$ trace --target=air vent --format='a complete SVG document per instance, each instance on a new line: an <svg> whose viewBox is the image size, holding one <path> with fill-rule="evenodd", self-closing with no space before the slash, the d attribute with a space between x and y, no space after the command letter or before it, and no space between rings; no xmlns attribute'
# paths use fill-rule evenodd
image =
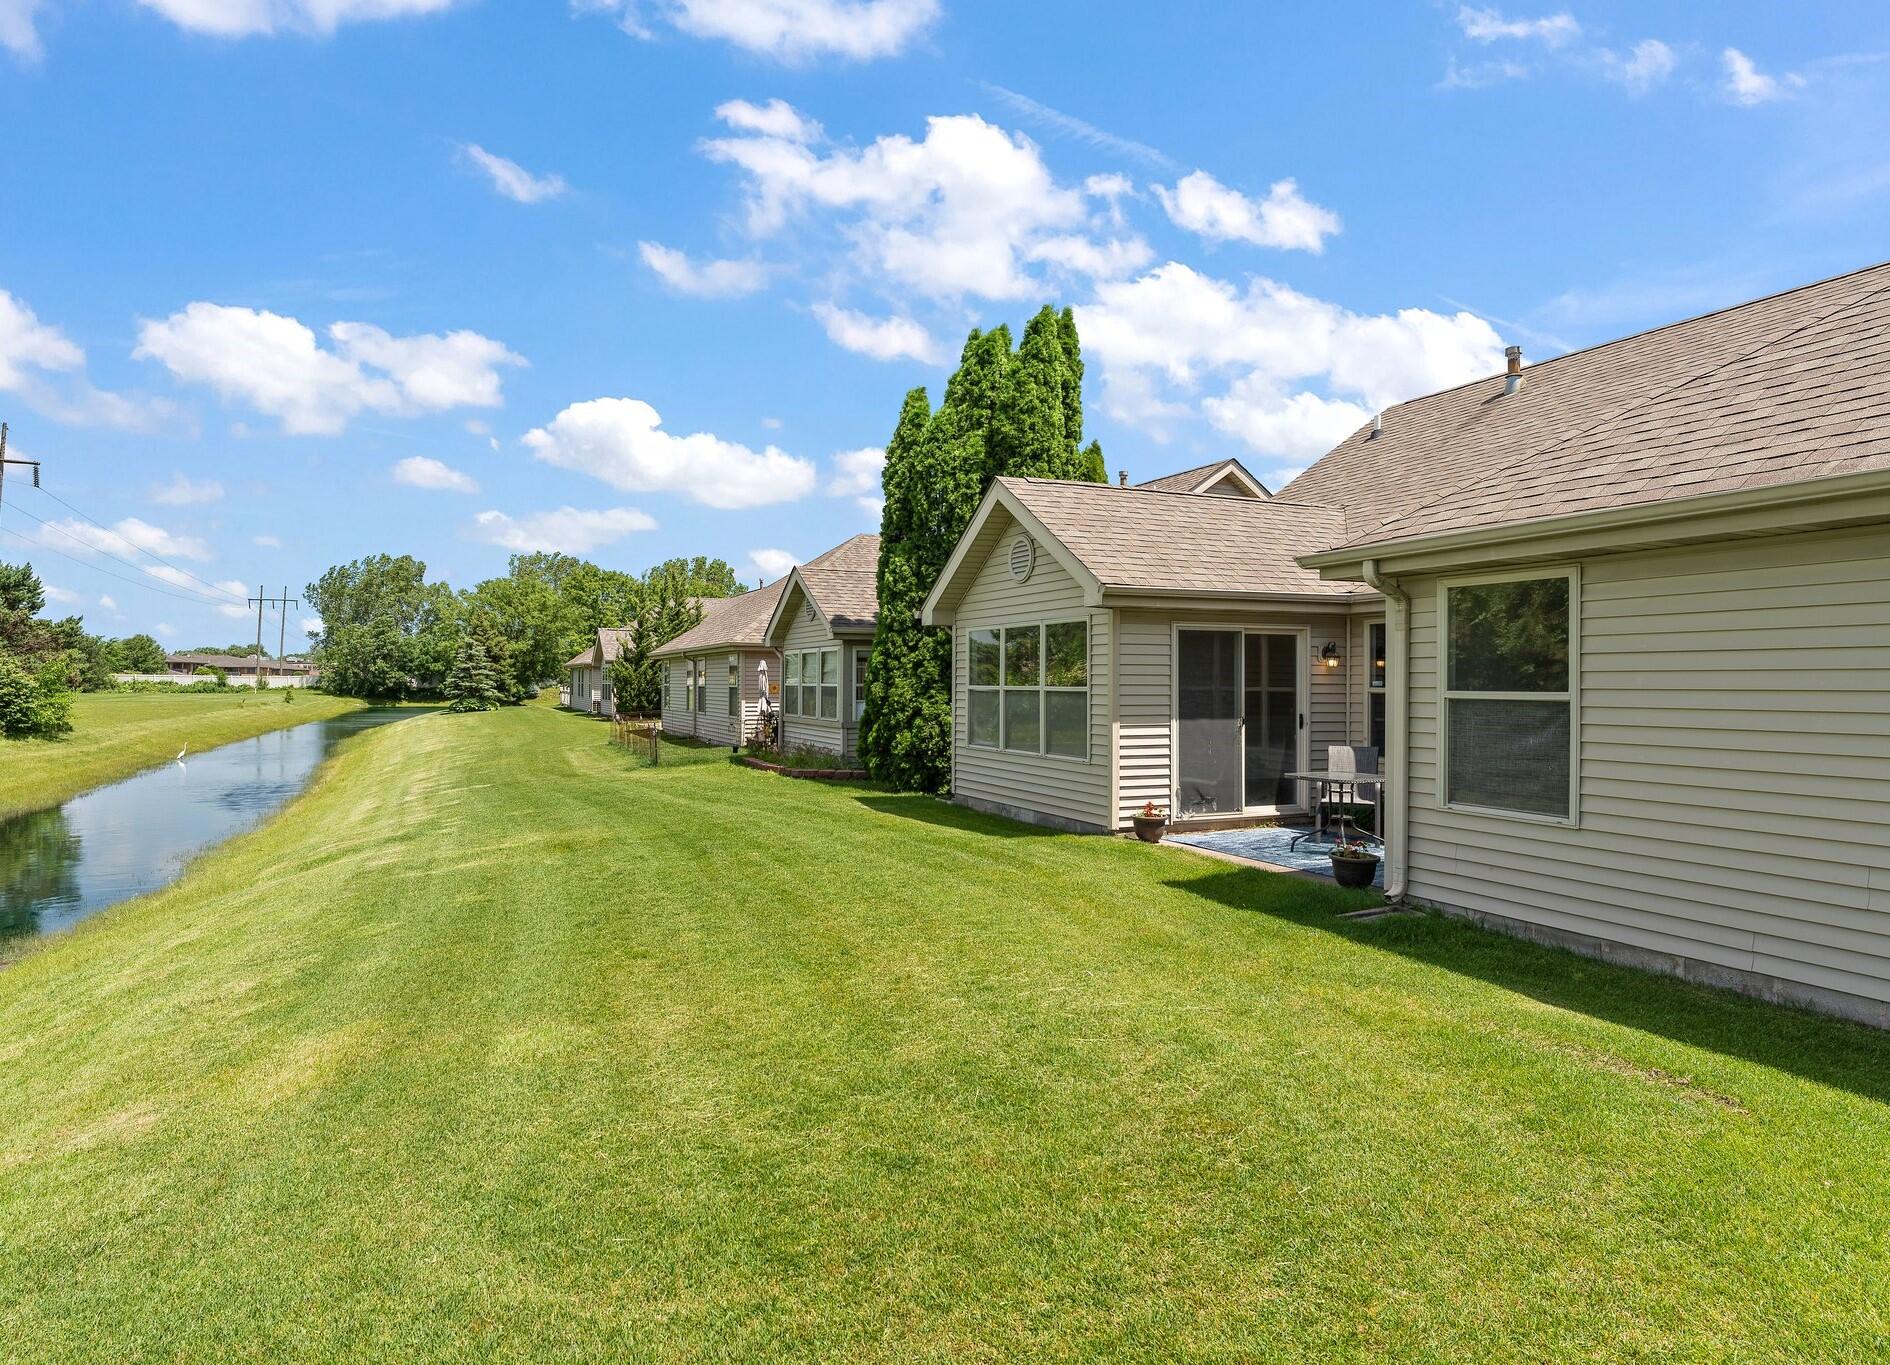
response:
<svg viewBox="0 0 1890 1365"><path fill-rule="evenodd" d="M815 621L817 618L816 610L811 600L804 599L804 607L803 607L805 619L811 622Z"/></svg>
<svg viewBox="0 0 1890 1365"><path fill-rule="evenodd" d="M1009 551L1009 571L1013 580L1019 583L1027 582L1034 570L1036 551L1035 542L1027 535L1019 535L1012 541Z"/></svg>

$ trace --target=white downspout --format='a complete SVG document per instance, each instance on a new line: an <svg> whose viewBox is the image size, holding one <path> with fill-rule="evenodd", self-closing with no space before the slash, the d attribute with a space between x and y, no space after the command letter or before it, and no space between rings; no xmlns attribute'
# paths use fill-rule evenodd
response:
<svg viewBox="0 0 1890 1365"><path fill-rule="evenodd" d="M1381 793L1381 805L1388 796L1390 820L1386 822L1387 860L1384 893L1388 902L1399 902L1406 892L1409 831L1408 728L1407 724L1410 599L1395 579L1380 576L1377 559L1366 559L1362 566L1362 579L1385 598L1387 609L1387 751L1385 758L1386 784Z"/></svg>

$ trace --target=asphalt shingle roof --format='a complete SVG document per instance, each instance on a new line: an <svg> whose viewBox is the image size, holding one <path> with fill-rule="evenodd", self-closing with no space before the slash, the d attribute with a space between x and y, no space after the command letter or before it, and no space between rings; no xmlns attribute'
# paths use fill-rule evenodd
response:
<svg viewBox="0 0 1890 1365"><path fill-rule="evenodd" d="M1254 478L1237 459L1228 458L1143 482L1134 487L1151 491L1194 492L1211 479L1231 469L1237 469L1256 484L1260 481Z"/></svg>
<svg viewBox="0 0 1890 1365"><path fill-rule="evenodd" d="M1360 590L1353 584L1325 581L1297 564L1296 558L1345 539L1346 517L1337 507L1206 494L1177 493L1081 482L1004 478L1004 486L1107 588L1221 594L1309 594L1341 597Z"/></svg>
<svg viewBox="0 0 1890 1365"><path fill-rule="evenodd" d="M1333 545L1373 543L1489 524L1499 524L1882 467L1886 372L1883 336L1890 264L1883 264L1525 367L1521 392L1506 396L1501 374L1386 409L1380 435L1363 427L1280 491L1280 499L1344 507L1351 534Z"/></svg>
<svg viewBox="0 0 1890 1365"><path fill-rule="evenodd" d="M800 567L800 575L819 612L826 616L833 630L874 629L878 620L877 577L880 537L871 533L858 535Z"/></svg>

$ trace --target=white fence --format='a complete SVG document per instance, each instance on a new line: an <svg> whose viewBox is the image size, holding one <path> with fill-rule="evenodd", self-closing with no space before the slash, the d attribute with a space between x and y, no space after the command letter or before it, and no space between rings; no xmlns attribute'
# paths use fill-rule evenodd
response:
<svg viewBox="0 0 1890 1365"><path fill-rule="evenodd" d="M173 683L184 685L214 680L207 676L166 673L119 673L113 675L115 681L122 683L138 682L149 683ZM263 684L268 688L292 688L310 685L315 679L308 675L280 675L264 677ZM255 687L257 682L254 677L231 675L226 679L230 687Z"/></svg>

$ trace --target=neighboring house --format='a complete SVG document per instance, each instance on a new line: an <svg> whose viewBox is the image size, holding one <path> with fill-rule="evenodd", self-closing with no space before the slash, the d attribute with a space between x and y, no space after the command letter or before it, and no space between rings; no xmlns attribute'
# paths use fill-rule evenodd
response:
<svg viewBox="0 0 1890 1365"><path fill-rule="evenodd" d="M227 675L231 681L253 685L259 674L265 679L307 681L318 672L315 665L304 660L211 653L166 655L167 677L189 681L200 668L218 669ZM282 680L273 685L286 685Z"/></svg>
<svg viewBox="0 0 1890 1365"><path fill-rule="evenodd" d="M571 708L608 718L614 714L614 701L609 676L609 665L617 659L619 651L630 639L630 629L599 628L590 648L574 656L565 666L570 675L568 704Z"/></svg>
<svg viewBox="0 0 1890 1365"><path fill-rule="evenodd" d="M880 537L862 533L789 573L766 631L766 642L782 656L778 699L784 749L811 748L846 756L855 756L870 652L878 620L877 571Z"/></svg>
<svg viewBox="0 0 1890 1365"><path fill-rule="evenodd" d="M1356 434L1281 493L1345 506L1347 533L1303 561L1331 580L1381 586L1390 607L1388 893L1580 950L1890 1026L1890 265L1883 265L1565 356L1388 409L1377 439Z"/></svg>
<svg viewBox="0 0 1890 1365"><path fill-rule="evenodd" d="M1209 494L1224 496L1265 499L1272 496L1271 492L1236 459L1229 458L1141 483L1135 487L1152 491ZM1121 478L1126 482L1126 473Z"/></svg>
<svg viewBox="0 0 1890 1365"><path fill-rule="evenodd" d="M1301 813L1305 792L1283 776L1324 758L1325 744L1370 741L1373 719L1371 658L1384 608L1377 594L1350 584L1325 582L1294 559L1344 536L1344 519L1335 509L1278 499L1005 477L993 483L924 606L924 621L953 629L952 793L965 804L1063 828L1096 831L1124 828L1146 801L1173 812L1178 823L1208 824Z"/></svg>
<svg viewBox="0 0 1890 1365"><path fill-rule="evenodd" d="M660 670L663 732L727 745L743 744L753 737L759 720L764 676L771 691L779 687L780 659L766 641L766 631L786 581L782 579L753 591L726 598L701 600L702 621L651 653Z"/></svg>

